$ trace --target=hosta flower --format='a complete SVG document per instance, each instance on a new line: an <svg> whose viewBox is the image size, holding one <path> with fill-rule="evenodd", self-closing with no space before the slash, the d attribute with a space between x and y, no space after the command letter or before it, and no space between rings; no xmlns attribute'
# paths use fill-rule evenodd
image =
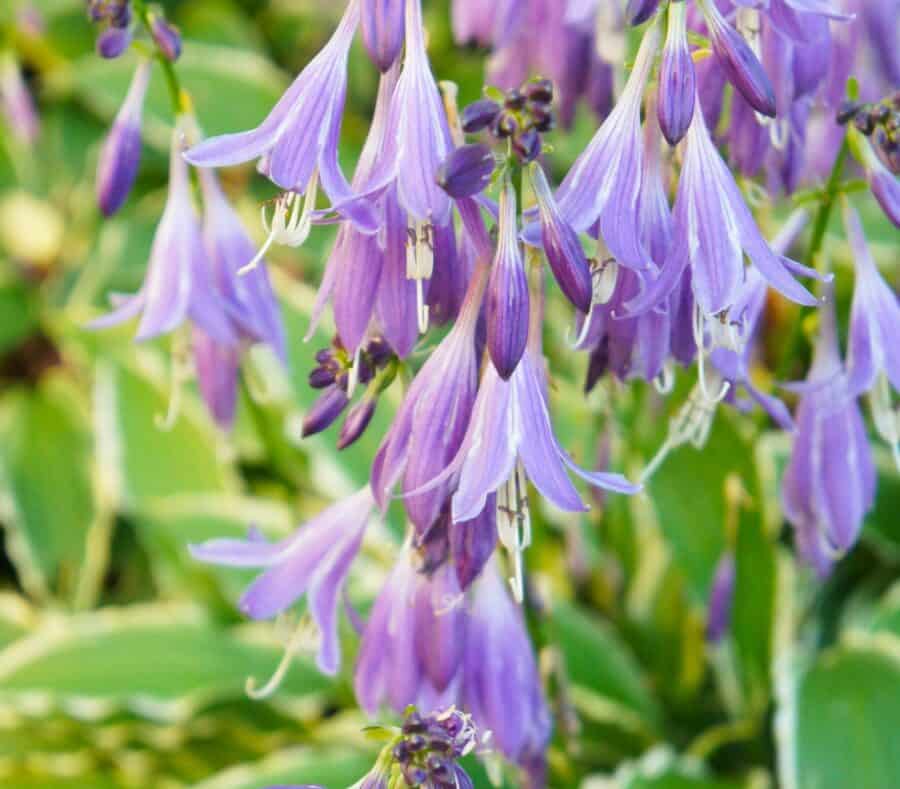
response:
<svg viewBox="0 0 900 789"><path fill-rule="evenodd" d="M309 612L319 631L321 642L316 663L324 673L336 674L340 663L337 616L340 593L351 564L359 550L374 503L370 490L366 487L352 496L328 508L297 530L293 536L271 544L254 531L247 540L217 539L189 547L193 556L202 562L233 567L258 568L263 571L242 596L240 606L242 612L254 619L269 619L284 611L303 596L307 594Z"/></svg>
<svg viewBox="0 0 900 789"><path fill-rule="evenodd" d="M40 130L40 122L33 98L26 85L18 65L12 56L0 56L0 108L11 131L21 142L32 143L36 140Z"/></svg>
<svg viewBox="0 0 900 789"><path fill-rule="evenodd" d="M479 730L490 731L495 745L507 758L521 766L529 775L533 786L543 786L544 754L551 735L552 723L534 653L523 618L522 611L511 599L495 563L491 562L474 585L471 608L467 622L466 639L462 670L462 691L463 705L472 715Z"/></svg>
<svg viewBox="0 0 900 789"><path fill-rule="evenodd" d="M642 150L640 115L643 91L652 66L660 38L659 25L655 23L644 35L632 73L620 99L589 145L579 157L561 184L557 196L561 215L576 232L584 232L597 225L601 236L613 255L621 264L642 269L647 265L647 254L640 244L637 211L643 157Z"/></svg>
<svg viewBox="0 0 900 789"><path fill-rule="evenodd" d="M686 13L687 2L674 2L669 4L668 15L668 27L660 66L658 103L657 110L659 123L663 133L670 144L675 145L683 138L689 126L693 115L696 97L696 77L687 38Z"/></svg>
<svg viewBox="0 0 900 789"><path fill-rule="evenodd" d="M670 250L660 276L649 285L643 294L630 305L631 310L640 311L659 303L676 287L685 269L690 266L693 290L699 309L704 316L716 315L728 309L739 299L745 278L743 256L747 255L770 285L792 300L802 304L816 305L816 298L793 278L792 271L814 276L814 271L775 253L763 238L731 174L714 145L701 113L696 112L687 134L685 154L674 211L674 234Z"/></svg>
<svg viewBox="0 0 900 789"><path fill-rule="evenodd" d="M833 302L821 307L822 322L813 364L807 382L794 387L802 394L795 421L797 426L791 457L783 479L782 499L785 515L794 528L799 551L820 575L827 575L833 563L854 545L860 533L865 515L873 505L876 482L874 465L864 423L840 356Z"/></svg>
<svg viewBox="0 0 900 789"><path fill-rule="evenodd" d="M102 212L107 217L115 213L128 197L138 172L141 150L141 124L144 102L151 75L152 61L146 60L140 63L136 69L127 95L115 119L101 151L96 180L97 199Z"/></svg>
<svg viewBox="0 0 900 789"><path fill-rule="evenodd" d="M468 424L478 385L478 362L476 354L475 334L488 272L486 262L481 261L476 269L457 322L415 377L389 431L379 449L373 464L371 479L373 491L382 509L386 507L389 494L401 479L404 493L419 488L442 472L457 453ZM420 536L424 536L438 519L450 489L449 482L431 488L427 493L409 499L405 502L407 513Z"/></svg>
<svg viewBox="0 0 900 789"><path fill-rule="evenodd" d="M287 192L272 223L271 236L293 242L302 241L308 231L308 223L314 207L314 200L305 201L301 221L294 226L285 226L285 216L290 210L299 215L297 207L301 196L309 192L314 195L319 182L331 201L333 208L369 233L377 228L376 220L368 204L353 193L341 170L338 158L338 143L346 93L348 53L359 21L359 0L351 0L333 37L300 74L258 128L243 133L222 135L205 140L185 153L186 160L197 167L223 167L263 158L262 170L274 183Z"/></svg>
<svg viewBox="0 0 900 789"><path fill-rule="evenodd" d="M844 223L854 259L856 280L850 319L848 366L849 386L855 394L870 392L876 429L892 448L895 460L900 468L900 418L891 404L891 388L900 393L900 348L896 339L900 336L900 302L895 292L889 287L880 274L866 242L859 217L845 198L844 203Z"/></svg>
<svg viewBox="0 0 900 789"><path fill-rule="evenodd" d="M404 38L404 0L362 0L361 13L361 23L362 39L371 59L382 72L386 72L398 59L402 50Z"/></svg>
<svg viewBox="0 0 900 789"><path fill-rule="evenodd" d="M168 200L154 238L146 276L140 292L130 297L115 296L116 309L106 316L92 322L91 328L105 328L140 315L136 339L147 340L172 331L189 318L194 325L219 342L229 344L235 343L235 333L225 304L214 284L212 265L203 240L202 231L193 205L187 165L182 156L181 142L185 132L193 127L193 120L182 115L173 136L170 160Z"/></svg>

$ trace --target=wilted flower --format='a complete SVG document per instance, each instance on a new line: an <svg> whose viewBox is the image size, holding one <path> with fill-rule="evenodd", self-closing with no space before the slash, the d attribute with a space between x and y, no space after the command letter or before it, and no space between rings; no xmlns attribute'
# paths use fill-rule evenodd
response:
<svg viewBox="0 0 900 789"><path fill-rule="evenodd" d="M240 606L242 612L254 619L268 619L282 612L306 594L310 613L319 631L321 642L316 663L325 674L336 674L340 663L340 649L337 626L339 596L351 564L359 550L374 503L370 490L366 487L350 497L328 508L297 530L295 535L272 544L253 530L247 540L217 539L189 547L193 557L203 562L234 567L259 568L263 571L242 596Z"/></svg>

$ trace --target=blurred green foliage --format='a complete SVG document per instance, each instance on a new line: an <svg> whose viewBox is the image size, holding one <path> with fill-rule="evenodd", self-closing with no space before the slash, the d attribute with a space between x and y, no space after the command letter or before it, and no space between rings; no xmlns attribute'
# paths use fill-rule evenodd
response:
<svg viewBox="0 0 900 789"><path fill-rule="evenodd" d="M4 130L0 150L0 518L6 531L0 562L0 785L9 789L117 789L121 787L248 789L286 782L349 786L366 771L374 755L349 683L355 639L347 625L344 673L334 681L320 676L306 657L296 661L278 695L262 703L244 696L245 679L267 677L278 661L285 638L279 625L243 623L232 607L248 574L198 566L187 556L187 542L243 533L250 522L275 535L362 482L391 414L383 405L363 442L339 456L331 434L300 443L298 423L313 396L305 384L313 353L330 339L327 324L308 345L301 343L331 237L319 230L304 248L271 255L291 343L288 375L257 358L252 385L243 390L237 429L230 439L216 432L190 385L173 428L159 427L170 398L170 343L133 346L129 328L95 335L81 327L104 307L107 291L137 289L164 198L169 115L162 76L155 75L148 102L146 143L137 191L118 217L102 223L93 201L93 175L102 136L126 89L134 59L101 62L80 0L41 0L46 32L36 38L13 30L14 2L1 9L6 45L24 62L40 102L43 130L36 148L25 147ZM589 517L559 520L558 514L538 511L536 543L527 556L544 608L533 620L557 727L550 757L553 786L701 789L782 785L804 789L886 789L900 784L900 480L882 453L879 500L860 546L822 586L792 557L778 505L778 482L788 448L787 438L722 408L706 449L674 453L641 497L609 499ZM164 4L187 38L180 73L209 134L255 125L329 34L341 4L301 0L194 0ZM602 435L610 440L614 466L635 473L653 453L690 384L685 373L668 401L648 387L611 385L585 398L580 390L585 361L564 348L567 309L551 303L547 353L552 359L555 417L564 445L583 460L595 456ZM459 82L464 103L481 90L482 58L452 47L445 1L427 5L435 73ZM705 641L706 603L716 565L728 547L738 556L733 622L722 644ZM365 137L376 84L374 71L355 47L344 137L348 165ZM351 598L362 608L374 597L396 545L387 528L370 537L352 578ZM270 186L246 169L226 173L226 186L256 234L258 202L272 195ZM889 275L897 281L897 236L868 204L867 227ZM585 113L570 138L559 137L555 167L563 169L596 126ZM766 330L773 361L797 314L779 301ZM837 256L842 300L847 296L846 249L836 230L828 242ZM780 213L764 208L762 220L771 231Z"/></svg>

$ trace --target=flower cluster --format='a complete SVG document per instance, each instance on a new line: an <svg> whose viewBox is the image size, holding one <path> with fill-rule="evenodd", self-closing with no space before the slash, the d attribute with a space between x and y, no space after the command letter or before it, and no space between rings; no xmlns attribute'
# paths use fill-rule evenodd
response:
<svg viewBox="0 0 900 789"><path fill-rule="evenodd" d="M794 451L784 479L784 508L801 553L823 574L856 540L874 496L874 470L857 398L869 393L877 431L900 457L900 421L891 398L900 381L898 300L878 272L846 192L840 196L857 270L847 365L838 350L831 271L820 259L829 212L841 193L848 151L857 157L882 208L898 223L896 96L844 104L844 86L860 53L880 58L887 73L896 52L872 35L854 45L844 41L856 15L875 15L886 3L699 0L631 0L621 15L597 0L454 0L453 21L457 39L493 49L485 97L459 111L452 86L438 89L428 56L421 0L349 0L334 34L255 129L203 140L181 97L172 148L169 201L159 226L144 287L95 326L139 316L138 339L150 339L190 322L201 391L220 425L232 422L241 349L262 341L283 358L285 342L263 260L273 244L301 246L319 225L340 225L316 299L313 328L330 304L338 334L330 348L320 351L308 383L322 393L304 421L304 436L326 430L349 407L337 445L343 449L365 432L381 395L398 378L410 382L372 463L369 484L276 543L253 530L246 540L214 540L191 549L200 561L261 570L239 604L251 618L274 618L305 596L322 671L337 672L339 599L370 522L400 497L408 523L405 542L364 626L353 682L359 702L369 713L419 707L363 786L385 786L398 774L411 786L469 786L455 760L472 746L472 723L536 786L543 785L551 719L521 606L530 596L524 551L532 540L531 510L539 501L573 514L589 509L575 482L630 496L643 487L618 473L582 468L553 431L551 371L544 353L549 271L567 302L577 334L573 347L588 354L588 390L608 375L624 382L640 378L668 394L676 367L696 368L697 383L642 481L681 443L703 447L718 403L762 407L776 425L794 434ZM795 423L785 403L756 384L752 369L771 291L819 313L820 335L809 381L788 387L801 396ZM98 180L101 208L109 215L124 203L137 169L141 108L151 65L142 61L102 154ZM771 241L762 234L741 178L765 173L771 193L818 188L815 157L828 159L831 175L806 261L789 258L809 218L798 210ZM371 126L352 179L345 176L338 156L351 45L358 30L381 80ZM223 195L212 169L250 162L281 191L264 216L266 241L256 250ZM605 118L556 189L549 178L547 134L569 123L582 96ZM735 565L726 554L715 585L709 638L719 638L727 620ZM112 31L132 30L127 3L97 2L91 12ZM640 42L616 102L611 101L631 26ZM178 49L144 16L165 69ZM205 214L202 228L195 213L188 166L197 168ZM436 324L449 326L429 354L417 344Z"/></svg>

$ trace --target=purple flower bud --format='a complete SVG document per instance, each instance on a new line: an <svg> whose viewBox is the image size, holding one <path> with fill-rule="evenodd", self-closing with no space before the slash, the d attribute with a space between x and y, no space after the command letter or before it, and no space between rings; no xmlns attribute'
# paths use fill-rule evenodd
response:
<svg viewBox="0 0 900 789"><path fill-rule="evenodd" d="M461 117L461 122L463 130L467 133L476 133L488 127L495 119L501 111L501 106L494 101L488 99L484 99L475 102L464 108Z"/></svg>
<svg viewBox="0 0 900 789"><path fill-rule="evenodd" d="M773 87L762 65L751 48L738 31L727 22L712 0L704 0L701 4L709 29L714 51L718 61L732 84L736 87L755 110L770 117L776 117L776 102Z"/></svg>
<svg viewBox="0 0 900 789"><path fill-rule="evenodd" d="M24 143L34 143L40 131L40 123L34 101L24 81L18 65L12 58L1 58L0 63L0 108L13 133Z"/></svg>
<svg viewBox="0 0 900 789"><path fill-rule="evenodd" d="M239 365L239 349L236 345L220 343L195 326L193 334L193 346L195 367L199 389L207 406L217 425L224 430L229 430L233 425L237 400Z"/></svg>
<svg viewBox="0 0 900 789"><path fill-rule="evenodd" d="M500 200L499 241L487 289L487 342L490 355L497 372L505 380L511 376L523 355L528 337L529 309L528 283L519 241L515 189L508 179L504 185Z"/></svg>
<svg viewBox="0 0 900 789"><path fill-rule="evenodd" d="M403 0L363 0L361 10L362 40L370 57L381 72L387 72L399 56L403 44L405 29Z"/></svg>
<svg viewBox="0 0 900 789"><path fill-rule="evenodd" d="M337 445L338 450L342 450L353 444L362 436L369 424L375 412L377 405L377 398L365 396L362 400L351 408L341 428Z"/></svg>
<svg viewBox="0 0 900 789"><path fill-rule="evenodd" d="M872 193L886 215L894 225L900 228L900 181L882 164L880 160L876 160L878 166L867 171L867 176Z"/></svg>
<svg viewBox="0 0 900 789"><path fill-rule="evenodd" d="M735 582L735 562L732 553L726 553L719 561L715 574L709 600L706 636L708 641L712 643L718 643L725 634L730 624Z"/></svg>
<svg viewBox="0 0 900 789"><path fill-rule="evenodd" d="M151 23L151 34L159 50L170 63L177 61L181 53L182 43L180 33L177 28L169 23L162 16L154 16Z"/></svg>
<svg viewBox="0 0 900 789"><path fill-rule="evenodd" d="M548 104L552 103L554 94L553 83L548 79L541 79L527 83L524 89L524 94L529 101L540 104Z"/></svg>
<svg viewBox="0 0 900 789"><path fill-rule="evenodd" d="M693 63L688 45L686 21L686 2L674 2L669 5L668 19L669 23L660 69L658 101L657 109L660 127L668 142L674 146L684 137L690 124L694 110L696 93L696 77Z"/></svg>
<svg viewBox="0 0 900 789"><path fill-rule="evenodd" d="M101 152L98 165L96 187L98 202L103 214L108 217L115 213L122 205L130 192L137 174L141 151L141 123L144 101L151 73L150 61L144 61L138 65L126 98L115 119Z"/></svg>
<svg viewBox="0 0 900 789"><path fill-rule="evenodd" d="M579 311L586 313L590 310L592 298L592 279L587 259L580 241L576 233L561 215L545 174L539 164L534 163L529 170L541 217L542 239L544 250L553 273L562 291Z"/></svg>
<svg viewBox="0 0 900 789"><path fill-rule="evenodd" d="M322 432L333 424L348 405L349 401L346 393L339 386L335 385L324 392L314 403L303 420L302 431L303 438Z"/></svg>
<svg viewBox="0 0 900 789"><path fill-rule="evenodd" d="M625 12L625 17L628 24L635 26L640 25L651 17L656 11L659 4L659 0L628 0Z"/></svg>
<svg viewBox="0 0 900 789"><path fill-rule="evenodd" d="M542 147L542 143L540 135L536 129L531 128L513 137L512 146L521 163L526 164L533 161L540 155Z"/></svg>
<svg viewBox="0 0 900 789"><path fill-rule="evenodd" d="M497 543L496 504L496 495L490 494L481 513L472 519L450 524L448 528L451 557L461 589L466 590L478 576L493 553Z"/></svg>
<svg viewBox="0 0 900 789"><path fill-rule="evenodd" d="M96 42L96 50L98 55L106 59L115 59L122 55L128 48L132 40L132 32L130 28L109 27L101 33Z"/></svg>
<svg viewBox="0 0 900 789"><path fill-rule="evenodd" d="M482 144L463 145L452 151L442 164L437 173L437 183L452 197L456 199L473 196L483 191L489 184L495 168L495 161L489 146Z"/></svg>

